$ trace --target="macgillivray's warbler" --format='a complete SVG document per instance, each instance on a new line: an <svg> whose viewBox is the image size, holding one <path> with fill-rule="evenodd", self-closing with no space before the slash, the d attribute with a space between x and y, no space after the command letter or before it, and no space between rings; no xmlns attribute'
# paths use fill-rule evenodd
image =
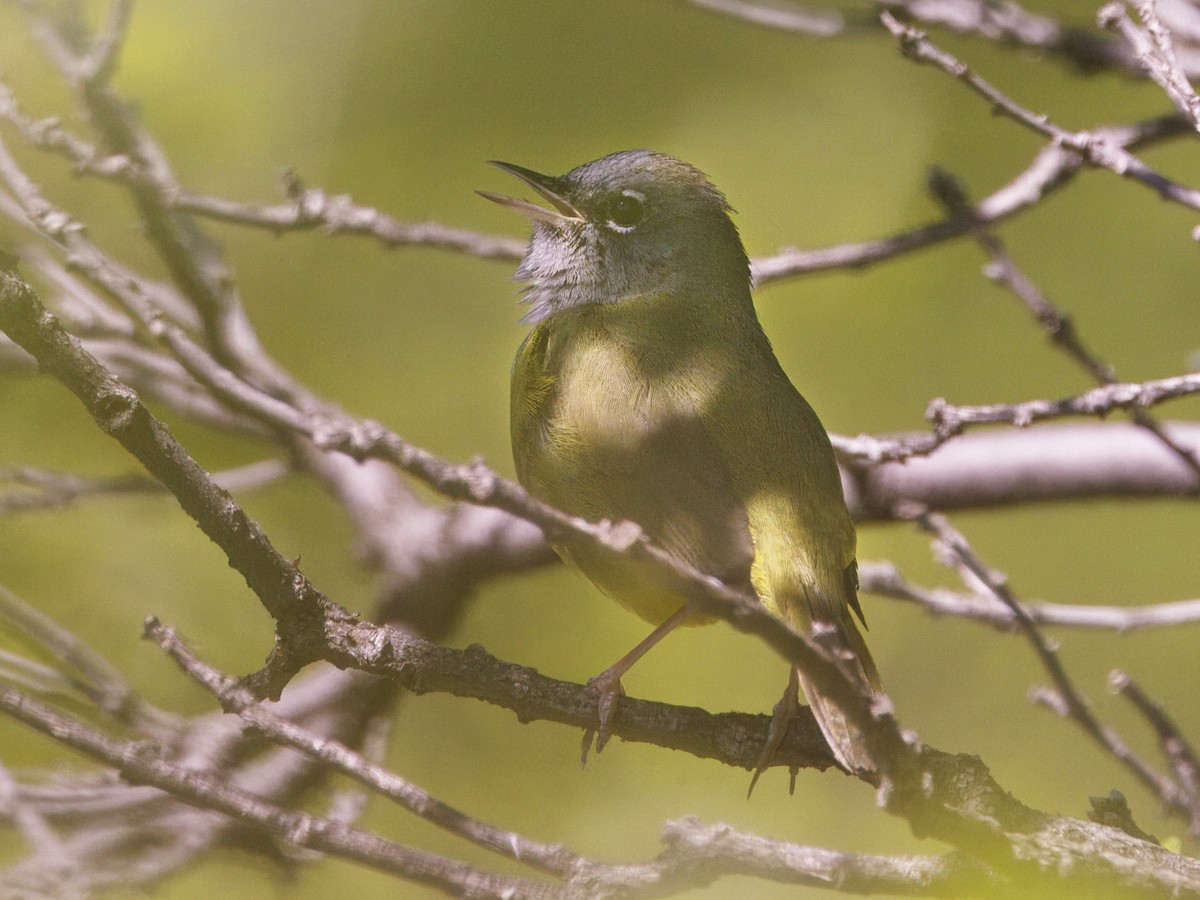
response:
<svg viewBox="0 0 1200 900"><path fill-rule="evenodd" d="M525 214L534 223L530 245L514 277L528 283L524 297L533 329L518 351L511 382L511 436L517 476L531 495L589 521L630 519L667 552L751 594L801 634L816 635L853 663L846 667L868 697L882 692L878 673L851 613L863 618L857 597L855 538L830 440L815 412L786 377L758 320L751 300L749 262L724 197L699 170L673 157L644 149L614 153L553 178L509 163L493 163L533 189L549 206L480 191L487 198ZM601 675L601 742L625 671L675 625L708 621L691 613L684 598L646 564L566 541L554 549L613 599L658 627L646 640ZM764 770L797 710L797 687L801 685L835 758L850 772L877 769L845 714L794 666L755 777Z"/></svg>

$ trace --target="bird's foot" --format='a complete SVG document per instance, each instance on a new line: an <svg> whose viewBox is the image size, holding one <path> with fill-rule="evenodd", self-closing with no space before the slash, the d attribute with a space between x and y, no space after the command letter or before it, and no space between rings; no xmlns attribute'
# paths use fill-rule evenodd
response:
<svg viewBox="0 0 1200 900"><path fill-rule="evenodd" d="M747 795L749 799L760 776L770 765L776 751L783 741L792 723L797 717L800 709L798 681L794 672L780 700L775 705L766 743L760 753Z"/></svg>
<svg viewBox="0 0 1200 900"><path fill-rule="evenodd" d="M588 681L587 686L598 693L598 705L599 729L586 729L582 738L581 758L581 766L585 766L590 751L594 743L596 753L601 753L611 737L610 727L619 707L620 699L625 693L619 677L606 672Z"/></svg>

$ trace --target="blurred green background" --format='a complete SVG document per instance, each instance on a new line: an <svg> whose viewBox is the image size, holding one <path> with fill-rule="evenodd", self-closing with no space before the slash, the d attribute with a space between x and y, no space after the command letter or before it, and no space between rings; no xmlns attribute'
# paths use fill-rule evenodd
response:
<svg viewBox="0 0 1200 900"><path fill-rule="evenodd" d="M472 193L516 187L483 161L500 158L553 174L617 149L646 146L676 154L705 170L730 198L751 256L882 236L938 215L923 186L933 163L959 174L976 197L1004 184L1029 162L1041 143L942 74L901 59L890 37L877 33L822 40L755 29L678 2L505 2L443 0L319 3L157 2L139 4L115 86L138 106L188 189L246 201L275 201L282 170L400 217L523 236L525 223ZM268 233L206 223L226 251L253 319L270 351L315 391L453 461L477 454L508 475L508 365L523 335L511 265L426 249L385 250L367 239ZM651 857L663 821L689 814L792 841L854 851L939 853L877 810L870 790L838 774L801 772L793 798L775 769L746 803L746 772L619 740L580 772L578 733L449 696L424 696L403 703L388 761L397 771L467 813L604 860ZM758 310L786 369L834 432L920 430L930 397L968 403L1065 396L1089 385L1046 341L1023 309L980 276L978 250L963 241L860 272L802 278L759 291ZM272 643L271 621L223 559L170 501L141 497L87 503L69 511L0 518L0 582L81 632L158 703L201 712L209 702L138 636L150 612L179 628L208 660L235 673L257 668ZM1083 816L1089 796L1124 789L1143 828L1165 836L1181 831L1133 781L1073 728L1025 700L1042 675L1023 640L866 596L870 644L904 723L935 747L981 754L1004 786L1036 808ZM1198 347L1194 216L1107 172L1094 172L1002 231L1021 267L1077 321L1084 339L1128 381L1185 372ZM1131 605L1197 596L1197 507L1185 501L1107 501L962 514L953 520L1024 598ZM646 627L567 571L557 568L490 584L452 638L561 678L584 681L642 638ZM676 634L625 679L630 694L719 710L768 711L785 683L785 666L758 644L721 626ZM1194 627L1124 636L1061 631L1063 660L1103 717L1154 758L1145 728L1104 688L1107 670L1121 665L1170 708L1188 733L1200 737ZM1033 53L935 34L937 40L1022 103L1074 129L1162 114L1170 107L1158 87L1114 75L1085 78ZM0 381L0 465L27 463L106 475L134 469L56 383L34 378ZM356 565L339 509L299 477L243 498L277 545L339 603L369 611L374 583ZM259 858L227 850L163 886L159 896L425 896L421 891L340 861L304 865L292 881ZM31 172L117 256L157 274L122 191L72 176L5 131ZM0 11L0 68L31 116L59 115L81 129L73 104L10 4ZM861 529L861 558L894 560L916 581L955 585L931 560L927 541L902 525ZM362 824L430 850L487 863L482 854L380 803ZM179 424L179 434L209 470L259 458L265 448ZM4 765L20 768L70 758L48 742L0 721ZM1163 172L1195 184L1195 157L1183 143L1145 154ZM731 879L695 896L729 897L751 885ZM1085 4L1030 3L1043 11L1090 16ZM1196 419L1200 405L1188 401L1163 414Z"/></svg>

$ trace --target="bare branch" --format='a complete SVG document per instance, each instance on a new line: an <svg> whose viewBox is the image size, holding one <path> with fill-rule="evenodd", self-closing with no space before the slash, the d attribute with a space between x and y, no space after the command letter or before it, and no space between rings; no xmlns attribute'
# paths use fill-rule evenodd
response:
<svg viewBox="0 0 1200 900"><path fill-rule="evenodd" d="M1072 321L1057 309L1019 268L999 238L989 229L977 223L970 231L989 259L985 272L988 277L1008 290L1028 308L1055 345L1101 385L1111 386L1117 383L1116 371L1085 347ZM1131 416L1137 425L1153 435L1192 470L1197 480L1197 490L1200 490L1200 459L1169 436L1158 422L1142 408L1132 408ZM970 216L970 208L963 188L951 174L936 169L931 177L931 189L952 215Z"/></svg>
<svg viewBox="0 0 1200 900"><path fill-rule="evenodd" d="M1200 892L1200 864L1132 839L1113 829L1032 812L997 786L976 758L951 756L923 747L919 783L887 794L889 809L913 819L924 832L981 855L1017 885L1073 884L1086 891L1089 885L1119 885L1132 896L1155 896L1165 890ZM555 682L524 668L501 663L476 648L461 651L433 645L394 629L389 631L391 675L414 691L447 690L462 696L475 696L514 710L523 719L547 718L558 721L594 716L594 699L586 687ZM715 716L690 708L628 700L614 729L631 737L640 727L655 734L654 743L668 747L689 729L680 724L699 715L708 719L695 733L696 737L728 748L739 765L752 766L770 719L766 716L745 717L732 714ZM805 752L793 728L783 746L784 764L798 764ZM797 879L796 859L768 865L768 877ZM814 723L802 730L829 764L828 751ZM836 860L816 854L800 858L799 868L823 867ZM935 863L921 863L917 871L935 875L940 867ZM1064 859L1064 854L1074 862L1066 872L1049 863ZM718 859L717 864L734 870L743 863ZM875 874L886 878L889 867L885 863ZM174 792L174 784L150 782ZM853 865L853 859L841 859L839 866ZM1014 857L1014 842L1024 849ZM587 868L577 877L588 878ZM558 690L567 692L553 700Z"/></svg>
<svg viewBox="0 0 1200 900"><path fill-rule="evenodd" d="M1024 633L1053 683L1053 690L1035 692L1035 699L1074 721L1112 756L1122 763L1169 806L1176 810L1190 811L1187 796L1178 784L1157 771L1135 754L1114 729L1100 722L1086 699L1073 684L1059 658L1056 647L1049 642L1010 589L1004 576L987 566L973 551L965 539L942 515L916 510L911 517L926 532L933 535L950 560L964 575L967 582L980 584L1012 611L1020 630Z"/></svg>
<svg viewBox="0 0 1200 900"><path fill-rule="evenodd" d="M1031 12L1011 0L999 4L988 0L874 0L874 5L924 25L947 28L955 33L977 35L990 41L1033 49L1056 55L1087 73L1111 69L1134 75L1144 74L1139 62L1123 43L1081 27L1069 25L1050 17Z"/></svg>
<svg viewBox="0 0 1200 900"><path fill-rule="evenodd" d="M295 177L285 180L285 191L291 202L274 206L247 204L182 192L172 197L170 202L175 209L234 224L264 228L277 232L319 229L330 235L364 235L374 237L386 246L422 246L456 251L486 259L519 260L524 254L527 242L522 239L491 235L431 222L405 223L377 209L355 203L348 194L331 195L320 189L304 187Z"/></svg>
<svg viewBox="0 0 1200 900"><path fill-rule="evenodd" d="M284 178L284 192L289 202L275 205L250 204L186 192L173 182L158 185L132 156L124 152L107 155L66 129L56 117L36 121L22 114L10 89L0 82L0 118L10 122L31 145L69 160L74 172L101 178L130 187L157 191L159 203L171 209L243 226L262 228L278 233L319 229L330 235L372 236L387 247L420 246L456 251L486 259L519 260L525 252L526 240L481 233L433 222L406 223L375 208L358 204L347 194L332 195L321 189L305 187L296 176L290 174Z"/></svg>
<svg viewBox="0 0 1200 900"><path fill-rule="evenodd" d="M851 511L859 522L894 520L896 507L908 500L938 510L972 509L1075 498L1188 496L1195 486L1195 475L1180 459L1144 430L1127 423L1076 423L1044 425L1022 430L996 430L963 434L928 455L873 466L853 463L843 468L843 485ZM1200 423L1173 422L1163 425L1174 441L1194 451L1200 450Z"/></svg>
<svg viewBox="0 0 1200 900"><path fill-rule="evenodd" d="M53 828L39 810L21 797L17 782L7 768L0 763L0 818L13 822L34 854L48 860L55 859L62 868L69 868L70 862L62 853L62 844Z"/></svg>
<svg viewBox="0 0 1200 900"><path fill-rule="evenodd" d="M325 622L325 615L344 619L346 614L311 585L293 564L278 553L260 529L224 490L218 487L131 390L119 382L45 311L28 285L8 273L0 273L0 328L40 361L42 369L54 375L82 401L101 429L117 440L173 493L184 509L222 550L276 619L281 635L293 632L291 640L277 644L275 660L280 664L279 677L290 677L303 665L323 656L312 644L311 622ZM276 696L283 685L279 681L264 688Z"/></svg>
<svg viewBox="0 0 1200 900"><path fill-rule="evenodd" d="M1052 140L1058 145L1076 152L1091 166L1103 168L1152 188L1163 198L1192 209L1200 209L1200 190L1175 183L1152 169L1128 151L1096 132L1071 132L1052 123L1047 116L1034 113L1023 107L976 74L967 66L930 42L924 34L898 21L887 12L881 14L881 20L899 41L902 53L919 63L930 64L965 84L991 104L993 108L1032 130Z"/></svg>
<svg viewBox="0 0 1200 900"><path fill-rule="evenodd" d="M1049 51L1063 50L1069 30L1056 19L1031 12L1014 2L998 4L984 0L874 0L875 7L929 26L942 27L959 34L974 34L1002 44L1011 44ZM1096 42L1114 43L1101 35L1094 35Z"/></svg>
<svg viewBox="0 0 1200 900"><path fill-rule="evenodd" d="M121 476L105 479L84 477L68 473L54 472L29 466L0 469L0 486L9 485L14 487L0 491L0 516L33 509L62 508L83 497L132 493L153 493L161 490L161 486L152 480L141 476Z"/></svg>
<svg viewBox="0 0 1200 900"><path fill-rule="evenodd" d="M873 595L915 603L933 615L963 618L989 625L1006 632L1019 630L1016 614L989 592L962 593L940 588L927 588L911 584L890 562L859 561L860 590ZM1114 631L1123 634L1141 630L1200 623L1200 598L1130 607L1086 604L1023 603L1029 619L1038 625Z"/></svg>
<svg viewBox="0 0 1200 900"><path fill-rule="evenodd" d="M1011 404L994 404L975 406L954 406L939 398L932 401L926 415L939 435L954 435L972 424L1005 423L1025 427L1037 421L1072 416L1104 416L1116 410L1145 410L1163 402L1200 393L1200 372L1181 375L1140 383L1114 383L1101 386L1076 396L1056 401L1037 400Z"/></svg>
<svg viewBox="0 0 1200 900"><path fill-rule="evenodd" d="M1200 131L1200 100L1182 69L1176 56L1170 32L1159 17L1155 0L1142 0L1136 4L1130 0L1117 0L1102 7L1097 16L1101 26L1119 32L1133 49L1134 54L1151 78L1162 87L1181 114ZM1138 27L1126 13L1126 7L1135 8L1145 27Z"/></svg>
<svg viewBox="0 0 1200 900"><path fill-rule="evenodd" d="M1011 0L1000 4L983 0L874 0L873 6L925 25L945 28L960 34L976 35L998 43L1030 48L1058 56L1088 73L1104 69L1115 69L1140 76L1143 71L1136 58L1125 45L1104 35L1064 24L1054 18L1030 12ZM821 37L830 37L878 26L879 21L831 10L809 10L792 5L748 0L691 0L693 5L761 27Z"/></svg>
<svg viewBox="0 0 1200 900"><path fill-rule="evenodd" d="M160 483L144 476L130 475L101 478L86 477L71 473L52 471L29 466L0 468L0 516L33 509L55 509L64 507L86 498L134 493L166 493ZM213 480L225 490L236 493L262 487L287 475L292 469L287 462L277 459L269 459L213 474ZM5 484L16 486L9 490L2 490Z"/></svg>
<svg viewBox="0 0 1200 900"><path fill-rule="evenodd" d="M23 114L10 87L0 82L0 118L8 122L33 146L67 159L71 164L72 172L87 174L125 184L146 180L145 176L131 157L125 154L105 155L64 127L57 117L34 120Z"/></svg>
<svg viewBox="0 0 1200 900"><path fill-rule="evenodd" d="M589 863L571 880L571 886L583 896L662 896L682 890L706 886L723 876L744 875L791 885L804 885L851 894L962 898L1003 892L1005 883L986 868L958 853L940 857L898 856L847 853L777 841L739 831L725 824L707 825L693 818L667 823L663 837L667 848L652 862L614 866Z"/></svg>
<svg viewBox="0 0 1200 900"><path fill-rule="evenodd" d="M32 728L118 770L126 780L156 787L191 805L215 811L261 828L290 843L332 854L453 893L505 898L517 895L533 897L549 895L543 887L521 879L492 874L446 858L393 843L361 829L283 808L225 784L209 774L170 763L143 743L112 738L11 689L0 687L0 709Z"/></svg>
<svg viewBox="0 0 1200 900"><path fill-rule="evenodd" d="M498 854L560 876L567 876L582 859L559 845L547 845L468 817L397 775L369 762L361 755L343 744L314 734L269 712L247 689L203 663L179 638L175 631L152 618L146 621L146 636L152 639L192 678L215 695L225 710L238 715L250 726L273 741L297 749L330 766L371 790L380 793L415 814L448 831Z"/></svg>
<svg viewBox="0 0 1200 900"><path fill-rule="evenodd" d="M8 622L59 662L63 672L68 673L72 685L92 701L96 707L119 722L135 726L147 733L160 735L174 732L178 724L176 719L145 701L104 657L89 646L77 635L63 627L7 589L0 585L0 618Z"/></svg>
<svg viewBox="0 0 1200 900"><path fill-rule="evenodd" d="M150 885L191 864L229 838L245 839L245 825L222 815L184 805L155 789L122 783L112 774L89 773L53 773L40 782L28 777L18 787L21 799L46 817L60 831L65 857L75 862L77 893L62 894L83 899L105 888L127 891L133 885ZM283 805L304 803L312 787L322 776L322 767L311 758L270 745L249 735L236 719L219 713L190 718L184 739L171 741L166 758L184 767L218 773L225 783ZM273 711L311 731L347 743L358 743L365 723L391 709L396 690L388 682L318 664L297 678ZM10 867L0 875L0 894L18 884L45 884L48 876L57 884L53 860L29 858ZM274 848L266 843L253 849L270 853Z"/></svg>
<svg viewBox="0 0 1200 900"><path fill-rule="evenodd" d="M110 80L116 70L127 32L133 9L133 0L110 0L108 19L104 30L95 35L85 56L80 58L80 73L82 80L94 85L101 85Z"/></svg>
<svg viewBox="0 0 1200 900"><path fill-rule="evenodd" d="M1143 716L1155 731L1164 754L1169 762L1177 780L1190 802L1190 817L1189 830L1193 836L1200 835L1200 760L1190 743L1167 712L1144 692L1142 688L1127 674L1120 670L1113 670L1109 677L1109 683L1114 692L1127 698Z"/></svg>
<svg viewBox="0 0 1200 900"><path fill-rule="evenodd" d="M963 236L969 229L967 220L951 217L885 238L815 250L785 250L773 256L754 259L753 264L755 283L760 285L808 273L842 268L857 269L894 258L917 249ZM1083 165L1083 157L1072 149L1052 143L1039 152L1030 165L1014 179L971 208L971 218L980 223L993 224L1031 208L1070 182ZM1092 133L1115 146L1134 149L1188 134L1189 124L1179 116L1170 116L1131 125L1097 128Z"/></svg>
<svg viewBox="0 0 1200 900"><path fill-rule="evenodd" d="M794 3L768 2L751 2L747 0L688 0L696 7L765 28L821 37L829 37L844 33L848 24L845 16L840 11L831 9L809 9Z"/></svg>

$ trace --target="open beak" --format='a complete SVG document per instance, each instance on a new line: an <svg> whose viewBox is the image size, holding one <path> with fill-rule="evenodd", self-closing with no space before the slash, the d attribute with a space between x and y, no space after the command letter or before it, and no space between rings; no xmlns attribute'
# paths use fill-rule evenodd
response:
<svg viewBox="0 0 1200 900"><path fill-rule="evenodd" d="M476 191L480 196L516 211L532 219L550 222L560 222L566 220L582 221L584 216L557 191L558 180L551 176L547 176L513 164L490 160L490 164L518 178L551 204L554 209L548 209L525 200L513 198L485 191Z"/></svg>

